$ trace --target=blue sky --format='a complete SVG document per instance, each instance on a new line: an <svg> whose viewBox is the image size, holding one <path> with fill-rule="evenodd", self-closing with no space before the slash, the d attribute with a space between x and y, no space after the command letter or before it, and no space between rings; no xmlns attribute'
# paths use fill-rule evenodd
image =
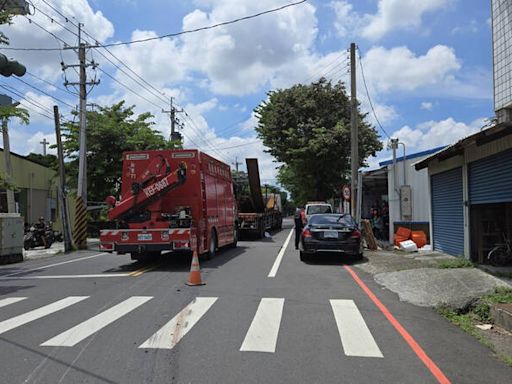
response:
<svg viewBox="0 0 512 384"><path fill-rule="evenodd" d="M188 113L183 115L185 143L188 147L198 147L229 163L248 157L259 157L264 182L275 182L275 164L256 137L252 110L263 100L270 89L287 87L299 82L310 82L323 75L334 81L348 81L346 49L352 41L358 45L369 90L378 118L387 134L403 141L410 153L450 143L481 128L486 118L493 117L490 0L369 0L349 1L312 0L273 14L209 31L137 44L109 48L119 61L102 49L89 49L88 58L99 62L103 72L89 70L89 75L101 78L101 83L90 92L90 101L102 105L126 99L129 104L135 104L137 112L151 111L155 116L156 128L169 135L168 117L160 112L171 95ZM70 45L76 43L76 36L64 29L77 30L73 24L79 21L85 24L85 30L103 44L161 35L238 18L286 4L292 0L195 0L32 0L34 15L15 18L13 26L1 28L11 39L11 48L58 47L64 44L27 19L34 21ZM21 127L13 122L11 130L11 147L20 154L42 151L41 138L55 142L51 119L38 115L36 111L51 116L51 106L58 103L66 117L78 100L76 96L62 90L63 74L59 64L62 59L67 65L76 62L76 56L69 50L52 52L1 50L25 63L30 73L22 79L35 87L38 91L14 78L0 79L5 91L31 110L32 120L28 127ZM103 57L102 52L126 72L134 71L165 96L156 97L154 90L142 87ZM371 111L358 67L358 95L364 111ZM368 162L372 166L391 155L385 150ZM76 74L69 68L64 75L70 81L76 81ZM383 142L387 143L388 137L379 129ZM56 97L66 104L53 100L49 95ZM375 124L375 118L370 114L369 121ZM120 81L113 82L108 75Z"/></svg>

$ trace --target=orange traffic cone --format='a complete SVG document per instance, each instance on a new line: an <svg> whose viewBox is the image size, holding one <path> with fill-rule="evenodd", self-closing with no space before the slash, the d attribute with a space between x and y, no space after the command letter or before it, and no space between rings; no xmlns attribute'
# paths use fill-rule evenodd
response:
<svg viewBox="0 0 512 384"><path fill-rule="evenodd" d="M191 264L191 268L189 276L189 279L186 284L190 286L192 286L205 285L206 283L202 281L201 277L199 261L198 255L196 251L194 250Z"/></svg>

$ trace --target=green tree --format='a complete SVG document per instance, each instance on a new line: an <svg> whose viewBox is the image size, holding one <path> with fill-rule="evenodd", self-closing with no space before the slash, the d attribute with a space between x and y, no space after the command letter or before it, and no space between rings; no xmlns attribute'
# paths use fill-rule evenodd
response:
<svg viewBox="0 0 512 384"><path fill-rule="evenodd" d="M107 195L117 195L121 183L122 163L122 152L129 151L159 149L167 149L175 147L176 143L168 142L161 133L151 128L155 123L151 120L154 116L146 112L135 117L134 106L126 107L125 102L122 101L114 105L100 108L96 111L87 112L87 167L88 189L88 201L103 201ZM76 188L78 175L79 139L79 122L67 122L62 126L63 136L63 144L65 155L70 161L66 164L69 181L68 186Z"/></svg>
<svg viewBox="0 0 512 384"><path fill-rule="evenodd" d="M30 153L25 157L29 160L37 163L43 166L54 169L54 170L58 170L58 160L57 156L50 154L45 155L34 153Z"/></svg>
<svg viewBox="0 0 512 384"><path fill-rule="evenodd" d="M7 10L3 10L1 11L0 12L0 25L7 24L12 24L12 19L13 15L8 11ZM1 31L0 32L0 45L9 45L9 40L7 36Z"/></svg>
<svg viewBox="0 0 512 384"><path fill-rule="evenodd" d="M317 82L307 85L296 85L287 89L268 92L268 98L254 110L259 120L256 129L265 146L269 148L268 152L283 164L278 171L278 180L291 194L294 202L301 203L311 199L323 200L339 194L341 185L347 182L350 171L350 102L343 82L333 84L325 79L321 79ZM382 144L375 129L365 121L366 115L359 112L359 146L360 166L364 165L367 157L382 149Z"/></svg>

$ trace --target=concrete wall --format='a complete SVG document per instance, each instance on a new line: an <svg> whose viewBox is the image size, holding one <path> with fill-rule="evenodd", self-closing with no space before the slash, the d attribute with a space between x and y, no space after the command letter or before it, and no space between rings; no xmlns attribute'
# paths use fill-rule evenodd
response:
<svg viewBox="0 0 512 384"><path fill-rule="evenodd" d="M56 187L58 183L57 173L53 170L36 163L28 160L21 156L15 154L11 154L11 160L13 171L12 180L19 190L19 201L21 210L25 221L30 223L35 222L41 215L47 220L51 220L51 207L56 199ZM0 171L5 172L3 149L0 149ZM59 220L58 210L56 219Z"/></svg>

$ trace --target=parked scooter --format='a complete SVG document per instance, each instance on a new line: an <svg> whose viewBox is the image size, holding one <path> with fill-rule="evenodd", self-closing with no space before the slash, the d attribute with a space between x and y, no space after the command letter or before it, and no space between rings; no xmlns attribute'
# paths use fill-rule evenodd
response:
<svg viewBox="0 0 512 384"><path fill-rule="evenodd" d="M49 248L55 240L54 231L48 226L44 222L44 218L41 218L38 224L33 225L29 227L24 236L24 249L27 250L40 246L44 246L45 248Z"/></svg>

